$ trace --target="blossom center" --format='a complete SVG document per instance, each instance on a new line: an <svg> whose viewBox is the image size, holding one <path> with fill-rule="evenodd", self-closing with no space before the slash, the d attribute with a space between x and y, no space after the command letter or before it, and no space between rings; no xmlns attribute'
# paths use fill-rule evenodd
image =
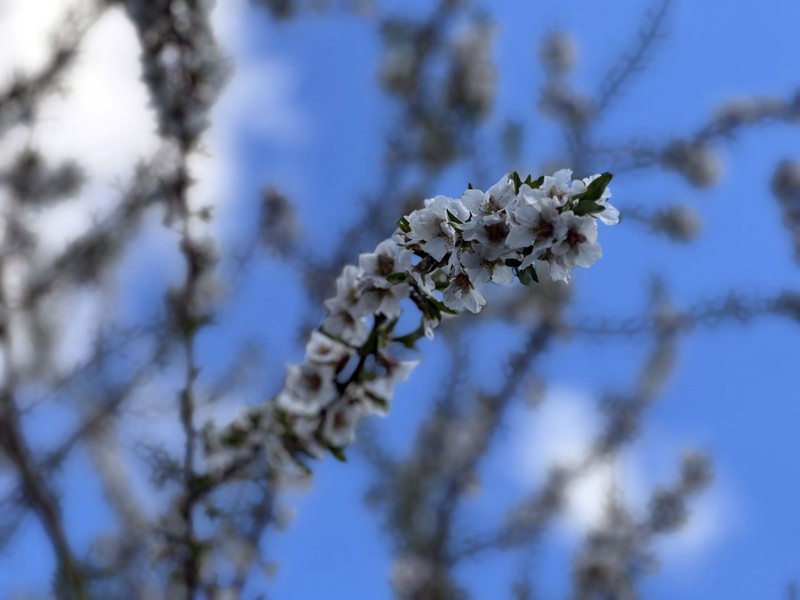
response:
<svg viewBox="0 0 800 600"><path fill-rule="evenodd" d="M462 272L455 276L453 282L455 287L464 292L469 292L473 287L468 275Z"/></svg>
<svg viewBox="0 0 800 600"><path fill-rule="evenodd" d="M573 248L586 241L587 239L583 234L576 230L570 229L567 234L566 239L567 242L570 247Z"/></svg>
<svg viewBox="0 0 800 600"><path fill-rule="evenodd" d="M547 238L552 237L555 231L554 223L547 221L543 220L539 220L537 224L533 227L533 232L536 238Z"/></svg>
<svg viewBox="0 0 800 600"><path fill-rule="evenodd" d="M307 384L308 389L314 392L321 390L323 384L323 380L320 374L315 371L307 372L305 376L306 386Z"/></svg>
<svg viewBox="0 0 800 600"><path fill-rule="evenodd" d="M509 230L508 225L504 223L496 223L484 226L484 230L487 236L488 241L493 244L498 244L504 242L508 236Z"/></svg>
<svg viewBox="0 0 800 600"><path fill-rule="evenodd" d="M384 254L379 254L377 258L377 269L380 275L386 277L394 272L394 259L392 256Z"/></svg>

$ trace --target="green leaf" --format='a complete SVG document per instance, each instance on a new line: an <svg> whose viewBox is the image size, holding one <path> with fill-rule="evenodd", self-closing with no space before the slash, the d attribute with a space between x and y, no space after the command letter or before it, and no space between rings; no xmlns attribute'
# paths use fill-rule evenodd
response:
<svg viewBox="0 0 800 600"><path fill-rule="evenodd" d="M427 315L431 318L437 321L442 321L442 316L441 311L435 303L426 300L427 311Z"/></svg>
<svg viewBox="0 0 800 600"><path fill-rule="evenodd" d="M341 462L348 462L343 448L335 447L329 447L329 450L334 457Z"/></svg>
<svg viewBox="0 0 800 600"><path fill-rule="evenodd" d="M534 282L539 282L537 274L533 265L530 265L524 269L517 271L517 275L519 280L523 285L527 286Z"/></svg>
<svg viewBox="0 0 800 600"><path fill-rule="evenodd" d="M365 395L382 410L387 411L390 405L388 400L377 395L367 390Z"/></svg>
<svg viewBox="0 0 800 600"><path fill-rule="evenodd" d="M389 283L394 284L402 282L407 280L408 275L404 272L396 272L387 276L386 278Z"/></svg>
<svg viewBox="0 0 800 600"><path fill-rule="evenodd" d="M575 197L576 200L583 201L585 200L594 202L600 199L608 184L614 176L611 173L605 172L593 180L588 186L585 192Z"/></svg>
<svg viewBox="0 0 800 600"><path fill-rule="evenodd" d="M448 220L453 223L459 224L463 224L463 222L456 217L451 211L447 210Z"/></svg>
<svg viewBox="0 0 800 600"><path fill-rule="evenodd" d="M358 352L361 357L376 354L379 348L380 327L374 327L365 343L360 347Z"/></svg>
<svg viewBox="0 0 800 600"><path fill-rule="evenodd" d="M581 199L573 209L574 214L578 216L582 216L600 213L605 210L605 206L598 204L595 200Z"/></svg>
<svg viewBox="0 0 800 600"><path fill-rule="evenodd" d="M405 346L410 349L415 349L415 342L419 339L424 336L424 328L421 324L420 327L414 331L408 334L398 337L392 338L392 341L399 343Z"/></svg>
<svg viewBox="0 0 800 600"><path fill-rule="evenodd" d="M535 180L532 180L532 176L528 174L528 176L524 183L534 190L540 188L544 181L544 176L541 176Z"/></svg>
<svg viewBox="0 0 800 600"><path fill-rule="evenodd" d="M399 320L399 316L390 321L382 328L381 333L381 345L385 347L385 339L389 337L392 333L396 325Z"/></svg>
<svg viewBox="0 0 800 600"><path fill-rule="evenodd" d="M511 267L515 267L513 268L519 267L522 263L523 262L517 259L509 258L505 260L505 265Z"/></svg>
<svg viewBox="0 0 800 600"><path fill-rule="evenodd" d="M196 475L189 480L189 488L191 493L196 493L204 491L211 485L212 481L211 476L206 474L201 475Z"/></svg>
<svg viewBox="0 0 800 600"><path fill-rule="evenodd" d="M435 285L435 289L438 291L444 291L449 285L449 281L445 280L440 280L442 281L436 281L434 285Z"/></svg>
<svg viewBox="0 0 800 600"><path fill-rule="evenodd" d="M519 191L522 185L522 182L519 175L515 170L514 172L512 172L510 176L514 184L515 188L515 193L519 193Z"/></svg>
<svg viewBox="0 0 800 600"><path fill-rule="evenodd" d="M448 307L441 301L435 298L428 296L428 302L435 306L437 310L443 313L454 315L458 314L458 312Z"/></svg>
<svg viewBox="0 0 800 600"><path fill-rule="evenodd" d="M411 229L408 221L405 217L401 217L397 222L397 227L404 233L409 233Z"/></svg>

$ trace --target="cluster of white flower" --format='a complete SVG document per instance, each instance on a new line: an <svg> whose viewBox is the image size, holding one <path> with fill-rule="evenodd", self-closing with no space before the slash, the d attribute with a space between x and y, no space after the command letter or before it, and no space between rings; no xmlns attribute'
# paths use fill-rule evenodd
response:
<svg viewBox="0 0 800 600"><path fill-rule="evenodd" d="M411 346L423 335L430 337L445 313L479 312L486 302L479 289L490 281L508 286L516 278L527 285L544 273L554 280L568 281L574 266L589 267L602 255L597 238L596 218L613 225L619 221L619 212L608 203L610 173L573 181L569 170L560 170L553 175L522 181L517 173L510 174L485 192L469 188L459 200L441 196L426 200L424 207L399 220L394 236L378 245L374 252L359 256L358 266L346 266L336 283L336 296L326 301L327 316L307 344L305 363L289 366L283 390L269 403L257 407L215 440L210 449L232 448L235 454L260 449L274 453L268 460L277 468L303 454L320 458L327 450L342 458L342 449L353 441L356 423L368 413L386 414L396 384L404 380L416 363L398 360L385 351L393 342ZM394 333L405 299L418 307L423 317L417 330L401 336Z"/></svg>

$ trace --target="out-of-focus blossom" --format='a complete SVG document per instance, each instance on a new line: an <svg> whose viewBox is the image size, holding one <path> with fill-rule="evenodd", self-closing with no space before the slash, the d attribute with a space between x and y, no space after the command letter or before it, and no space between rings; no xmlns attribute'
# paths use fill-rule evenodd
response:
<svg viewBox="0 0 800 600"><path fill-rule="evenodd" d="M680 173L694 186L700 188L710 187L717 183L724 172L724 163L714 148L706 142L695 142L691 143L675 142L666 149L662 158L664 166Z"/></svg>
<svg viewBox="0 0 800 600"><path fill-rule="evenodd" d="M571 71L577 63L579 55L577 44L574 37L562 31L556 31L545 37L540 46L539 51L539 58L546 70L557 75L563 75Z"/></svg>

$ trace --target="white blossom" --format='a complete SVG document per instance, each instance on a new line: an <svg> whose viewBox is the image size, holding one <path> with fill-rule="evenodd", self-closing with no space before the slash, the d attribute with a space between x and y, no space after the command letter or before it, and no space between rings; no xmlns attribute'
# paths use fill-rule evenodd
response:
<svg viewBox="0 0 800 600"><path fill-rule="evenodd" d="M306 356L309 361L320 364L337 364L353 355L353 350L319 331L313 331L306 348Z"/></svg>
<svg viewBox="0 0 800 600"><path fill-rule="evenodd" d="M571 178L572 172L570 169L562 169L557 171L551 176L543 176L543 183L539 186L538 190L534 190L535 194L538 191L536 195L549 197L559 201L559 205L563 205L570 193L573 182Z"/></svg>
<svg viewBox="0 0 800 600"><path fill-rule="evenodd" d="M322 420L320 415L315 415L310 417L301 417L297 418L292 421L292 432L297 439L302 444L304 452L318 459L323 458L326 452L326 449L318 438L318 434Z"/></svg>
<svg viewBox="0 0 800 600"><path fill-rule="evenodd" d="M479 287L485 284L491 280L495 283L503 285L509 285L513 283L514 277L513 269L505 264L503 260L496 260L492 261L485 258L475 251L470 253L463 253L460 258L463 267L473 285Z"/></svg>
<svg viewBox="0 0 800 600"><path fill-rule="evenodd" d="M294 414L309 416L317 414L324 406L336 397L336 389L334 383L334 370L331 366L309 363L299 365L290 365L287 369L286 385L283 391L276 400L279 406Z"/></svg>
<svg viewBox="0 0 800 600"><path fill-rule="evenodd" d="M485 192L475 189L470 189L465 192L462 197L462 202L467 209L474 215L486 216L495 213L504 208L511 202L516 199L516 195L513 183L510 178L506 176L490 188Z"/></svg>
<svg viewBox="0 0 800 600"><path fill-rule="evenodd" d="M356 317L361 317L372 313L378 305L376 302L373 306L362 303L361 284L361 277L362 273L361 269L353 265L347 265L343 270L336 282L337 294L334 298L329 299L325 301L325 306L333 312L339 310L343 310L351 313Z"/></svg>
<svg viewBox="0 0 800 600"><path fill-rule="evenodd" d="M409 240L421 243L422 249L437 261L442 260L446 254L454 249L458 234L455 223L451 221L450 214L463 223L470 214L461 202L442 196L438 196L425 201L425 209L416 211L409 216L408 221L410 227Z"/></svg>
<svg viewBox="0 0 800 600"><path fill-rule="evenodd" d="M561 215L566 231L564 237L551 247L551 253L556 257L561 257L564 268L570 269L574 266L589 267L602 256L601 246L597 243L597 227L595 219L589 216L577 216L568 212Z"/></svg>
<svg viewBox="0 0 800 600"><path fill-rule="evenodd" d="M554 242L566 234L566 226L558 210L558 200L550 197L540 197L518 207L514 213L514 222L507 241L510 246L521 249L532 246L532 252L523 261L522 268L526 267L530 264L540 255L542 250L551 247Z"/></svg>
<svg viewBox="0 0 800 600"><path fill-rule="evenodd" d="M386 280L389 275L399 272L406 272L411 268L412 258L412 253L398 244L395 239L387 239L380 243L372 253L364 253L359 256L359 266L366 280L373 280L374 285L380 287L392 287L391 283Z"/></svg>
<svg viewBox="0 0 800 600"><path fill-rule="evenodd" d="M507 216L503 211L480 217L473 216L472 220L464 225L463 236L465 240L478 242L477 251L480 255L490 260L495 260L508 255L512 251L507 244L507 238L511 230Z"/></svg>
<svg viewBox="0 0 800 600"><path fill-rule="evenodd" d="M389 404L393 397L394 389L396 385L407 380L414 368L418 365L419 361L391 361L387 366L387 373L372 380L364 382L363 386L372 407L372 411L383 416L387 414Z"/></svg>
<svg viewBox="0 0 800 600"><path fill-rule="evenodd" d="M332 446L336 448L342 448L351 444L355 437L355 427L358 422L367 412L366 408L361 399L351 393L348 393L328 407L322 425L321 433L323 439Z"/></svg>
<svg viewBox="0 0 800 600"><path fill-rule="evenodd" d="M339 337L347 343L356 346L362 345L366 340L369 334L369 328L362 318L354 316L351 312L334 304L333 310L324 320L322 326L323 331L330 335Z"/></svg>
<svg viewBox="0 0 800 600"><path fill-rule="evenodd" d="M450 283L443 293L443 299L444 303L447 307L457 311L465 309L477 314L486 303L484 296L478 291L466 272L461 270L452 277Z"/></svg>

